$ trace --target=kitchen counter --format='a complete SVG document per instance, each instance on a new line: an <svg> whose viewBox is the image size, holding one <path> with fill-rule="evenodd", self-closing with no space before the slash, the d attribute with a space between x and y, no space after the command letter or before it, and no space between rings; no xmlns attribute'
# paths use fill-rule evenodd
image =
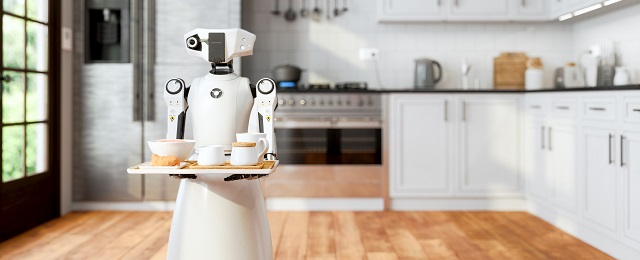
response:
<svg viewBox="0 0 640 260"><path fill-rule="evenodd" d="M417 89L377 90L372 90L375 91L385 93L525 93L548 92L560 92L583 91L601 91L624 90L640 90L640 85L624 85L626 86L606 87L591 87L556 89L526 90L501 90L487 89L473 90L451 89Z"/></svg>
<svg viewBox="0 0 640 260"><path fill-rule="evenodd" d="M411 88L407 89L392 89L376 90L372 89L364 90L326 90L302 91L287 89L279 89L278 93L310 93L308 94L317 93L364 93L362 92L375 93L526 93L549 92L561 92L584 91L605 91L628 90L640 90L640 85L624 85L626 86L606 87L591 87L556 89L526 90L506 90L484 89L475 90L449 89L415 89Z"/></svg>

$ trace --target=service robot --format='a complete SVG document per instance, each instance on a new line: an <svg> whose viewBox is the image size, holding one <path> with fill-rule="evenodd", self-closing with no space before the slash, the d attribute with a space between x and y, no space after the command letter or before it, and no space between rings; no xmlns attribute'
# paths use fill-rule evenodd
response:
<svg viewBox="0 0 640 260"><path fill-rule="evenodd" d="M212 68L207 75L194 79L189 87L179 78L171 79L166 83L164 97L168 110L168 139L184 139L186 119L191 120L196 147L208 145L222 145L227 153L231 153L231 146L236 133L255 132L266 133L269 147L266 157L271 160L276 158L276 138L273 130L274 114L277 105L276 86L273 80L266 78L259 80L254 88L249 80L234 73L233 68L233 58L252 55L256 35L241 29L196 29L184 35L184 43L188 54L208 61ZM254 175L231 175L225 178L202 174L197 176L189 174L174 176L182 178L176 203L169 240L168 259L272 259L271 241L262 191L259 182ZM196 153L190 160L197 160Z"/></svg>
<svg viewBox="0 0 640 260"><path fill-rule="evenodd" d="M269 147L266 159L275 159L277 149L273 127L273 113L277 106L276 87L274 81L268 78L259 79L255 88L247 78L235 74L233 68L233 58L252 55L256 35L241 29L214 30L210 29L196 29L185 34L185 46L189 55L201 58L209 62L213 69L202 77L194 79L190 86L186 86L182 79L176 78L169 80L165 86L164 98L168 109L168 124L167 139L183 139L187 115L187 111L192 124L196 148L207 145L222 145L226 153L230 153L232 144L235 140L235 134L248 132L259 133L266 133ZM198 159L194 156L190 159Z"/></svg>

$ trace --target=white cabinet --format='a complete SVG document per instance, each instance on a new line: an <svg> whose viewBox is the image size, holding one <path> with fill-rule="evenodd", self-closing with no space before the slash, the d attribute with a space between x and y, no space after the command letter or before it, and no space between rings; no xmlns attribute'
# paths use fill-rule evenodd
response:
<svg viewBox="0 0 640 260"><path fill-rule="evenodd" d="M576 142L577 136L575 126L570 125L550 124L547 128L547 133L548 167L547 169L553 177L552 182L552 187L551 200L555 203L561 206L567 210L575 212L577 208L578 182Z"/></svg>
<svg viewBox="0 0 640 260"><path fill-rule="evenodd" d="M498 21L521 20L545 20L549 19L548 10L548 0L485 0L481 1L475 0L378 0L378 19L382 22L404 22L427 21Z"/></svg>
<svg viewBox="0 0 640 260"><path fill-rule="evenodd" d="M391 21L418 21L439 20L443 20L445 17L445 12L446 0L379 0L378 6L379 18L380 20Z"/></svg>
<svg viewBox="0 0 640 260"><path fill-rule="evenodd" d="M520 158L520 95L499 94L465 95L393 94L389 97L389 144L390 198L476 197L507 196L521 195Z"/></svg>
<svg viewBox="0 0 640 260"><path fill-rule="evenodd" d="M567 0L549 0L550 10L550 18L552 19L556 19L560 17L562 15L566 14L565 11L564 5Z"/></svg>
<svg viewBox="0 0 640 260"><path fill-rule="evenodd" d="M552 178L546 168L547 166L547 158L546 129L544 122L538 119L531 119L525 123L523 144L525 153L523 154L524 160L523 174L525 177L525 189L527 194L535 196L541 199L548 199L551 190Z"/></svg>
<svg viewBox="0 0 640 260"><path fill-rule="evenodd" d="M520 138L520 120L519 116L520 106L519 97L504 95L487 95L483 96L462 96L460 100L461 112L460 137L460 184L461 192L486 195L517 194L521 190L519 170L520 162L519 150Z"/></svg>
<svg viewBox="0 0 640 260"><path fill-rule="evenodd" d="M494 17L498 20L505 20L509 14L509 5L512 0L485 0L481 1L475 0L451 0L449 7L451 17L459 17L457 18L471 17L479 19L486 19L489 17Z"/></svg>
<svg viewBox="0 0 640 260"><path fill-rule="evenodd" d="M615 129L611 130L591 127L586 127L582 129L581 141L584 145L582 161L582 168L584 176L584 200L583 211L585 218L615 233L617 225L617 192L619 189L617 188L616 161L615 145L616 141Z"/></svg>
<svg viewBox="0 0 640 260"><path fill-rule="evenodd" d="M397 197L425 196L436 194L449 194L450 180L452 174L450 166L451 133L448 112L449 98L435 95L405 95L399 94L390 97L390 164L390 196Z"/></svg>
<svg viewBox="0 0 640 260"><path fill-rule="evenodd" d="M633 132L623 132L621 140L622 145L620 163L622 169L623 197L622 201L623 207L623 233L626 238L640 245L640 132L635 131ZM635 126L640 129L640 126Z"/></svg>
<svg viewBox="0 0 640 260"><path fill-rule="evenodd" d="M515 15L514 19L518 20L520 19L524 19L532 17L539 17L545 19L548 17L548 9L547 7L550 0L521 0L513 2L515 7Z"/></svg>

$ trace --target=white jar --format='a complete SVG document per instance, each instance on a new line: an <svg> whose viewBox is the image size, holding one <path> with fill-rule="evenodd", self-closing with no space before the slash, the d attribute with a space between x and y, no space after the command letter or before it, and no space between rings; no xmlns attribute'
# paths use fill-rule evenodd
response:
<svg viewBox="0 0 640 260"><path fill-rule="evenodd" d="M626 67L616 67L615 70L615 75L613 79L613 83L615 86L619 86L626 85L630 84L630 76L628 71Z"/></svg>
<svg viewBox="0 0 640 260"><path fill-rule="evenodd" d="M543 69L538 69L530 68L526 70L525 75L525 89L528 90L536 90L543 89L544 86L543 81Z"/></svg>

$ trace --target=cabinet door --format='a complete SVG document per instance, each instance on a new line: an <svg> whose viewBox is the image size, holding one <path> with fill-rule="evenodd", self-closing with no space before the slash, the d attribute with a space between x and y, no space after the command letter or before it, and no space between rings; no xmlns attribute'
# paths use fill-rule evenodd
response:
<svg viewBox="0 0 640 260"><path fill-rule="evenodd" d="M600 225L612 231L616 231L616 212L617 184L614 144L616 139L613 131L593 128L583 128L581 141L584 145L581 161L584 172L584 203L583 208L585 218Z"/></svg>
<svg viewBox="0 0 640 260"><path fill-rule="evenodd" d="M553 182L552 201L568 210L575 212L577 207L577 185L578 180L577 176L576 149L576 131L574 126L568 126L550 125L547 129L547 142L548 158L550 175L553 176Z"/></svg>
<svg viewBox="0 0 640 260"><path fill-rule="evenodd" d="M461 138L460 155L461 179L460 188L462 192L483 195L517 194L520 190L520 178L519 174L520 168L520 116L520 102L518 96L505 96L498 97L479 97L461 98Z"/></svg>
<svg viewBox="0 0 640 260"><path fill-rule="evenodd" d="M633 133L622 133L623 138L622 142L623 144L621 156L621 163L623 171L623 191L624 223L623 227L625 237L630 239L640 244L640 133L635 132Z"/></svg>
<svg viewBox="0 0 640 260"><path fill-rule="evenodd" d="M567 0L550 0L550 11L551 19L556 19L565 14L568 13L564 8Z"/></svg>
<svg viewBox="0 0 640 260"><path fill-rule="evenodd" d="M391 182L390 193L391 197L421 196L433 194L447 194L449 190L450 164L449 124L448 119L448 99L424 95L400 95L391 97L390 138L390 176Z"/></svg>
<svg viewBox="0 0 640 260"><path fill-rule="evenodd" d="M549 0L512 0L515 5L515 10L516 10L514 18L516 20L537 18L541 20L546 20L548 17L547 8L547 4Z"/></svg>
<svg viewBox="0 0 640 260"><path fill-rule="evenodd" d="M453 18L468 17L481 18L485 18L488 20L506 20L509 13L509 4L510 0L485 0L481 1L475 0L450 0L450 12Z"/></svg>
<svg viewBox="0 0 640 260"><path fill-rule="evenodd" d="M548 198L548 194L550 190L551 179L546 170L546 159L547 155L546 144L546 128L543 122L535 121L528 121L525 127L524 146L524 170L526 193L543 199Z"/></svg>
<svg viewBox="0 0 640 260"><path fill-rule="evenodd" d="M379 20L384 21L419 21L440 20L444 19L444 2L449 0L379 0Z"/></svg>

